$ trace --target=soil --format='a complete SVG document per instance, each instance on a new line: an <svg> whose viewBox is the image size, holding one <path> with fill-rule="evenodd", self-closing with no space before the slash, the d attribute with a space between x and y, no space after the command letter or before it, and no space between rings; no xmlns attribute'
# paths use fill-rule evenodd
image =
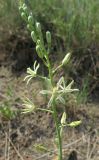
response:
<svg viewBox="0 0 99 160"><path fill-rule="evenodd" d="M27 38L17 38L13 35L8 41L12 43L7 44L7 48L4 46L0 46L1 49L0 54L0 107L5 107L9 108L14 112L13 116L10 120L2 114L0 114L0 160L44 160L57 160L57 151L54 139L55 135L55 127L53 121L52 115L46 112L39 112L23 115L21 111L23 107L23 103L22 99L26 97L30 98L35 104L45 109L47 105L47 98L40 96L39 92L43 87L42 83L37 80L32 80L28 86L23 80L26 75L25 72L27 67L32 66L32 63L37 59L41 63L38 57L34 56L33 52L35 52L34 45L31 40ZM76 104L72 96L65 108L67 112L67 121L69 122L75 120L83 120L80 126L75 128L71 128L67 127L64 129L63 142L63 150L64 160L70 160L71 153L76 153L79 160L99 160L99 100L99 96L98 92L99 92L97 83L99 79L97 73L95 79L96 84L92 96L94 96L97 90L96 98L97 97L97 101L89 101L92 103L80 104ZM80 75L81 75L81 68L78 68L81 64L85 66L82 62L86 60L88 63L88 57L84 57L80 62L82 63L74 63L74 68L76 64L79 71L75 72L74 69L71 75L73 76L74 80L78 81L82 83ZM62 111L62 106L58 106L57 110L59 113L59 117L61 117ZM46 75L47 71L45 70L43 65L41 64L41 71ZM99 64L97 62L95 66L94 64L94 68L97 69ZM92 78L91 84L93 84L93 80ZM71 159L74 160L74 157Z"/></svg>
<svg viewBox="0 0 99 160"><path fill-rule="evenodd" d="M42 87L41 82L33 80L27 87L26 83L23 80L26 74L23 74L19 77L14 77L11 71L4 67L0 67L0 105L5 104L9 106L10 104L11 109L16 113L14 118L10 120L6 119L2 114L0 120L0 160L7 160L5 159L14 160L34 160L38 159L43 160L43 159L50 160L57 160L56 150L56 146L54 140L55 133L55 129L52 117L50 113L39 112L25 115L21 114L22 104L22 98L27 97L31 98L38 105L45 108L46 106L46 99L40 96L39 92ZM78 153L77 154L78 160L83 160L87 159L94 160L98 160L99 156L99 104L89 104L76 106L76 111L72 111L73 104L72 103L69 109L67 109L68 115L68 121L82 119L82 124L78 127L74 129L72 128L65 128L64 131L63 146L64 160L68 159L70 153L74 150ZM40 148L43 144L44 149ZM58 108L58 111L62 109ZM60 111L58 115L61 115Z"/></svg>

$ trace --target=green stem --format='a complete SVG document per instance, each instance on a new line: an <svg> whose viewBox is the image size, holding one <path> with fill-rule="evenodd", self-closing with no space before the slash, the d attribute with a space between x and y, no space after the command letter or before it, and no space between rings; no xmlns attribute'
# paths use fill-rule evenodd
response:
<svg viewBox="0 0 99 160"><path fill-rule="evenodd" d="M52 69L48 55L47 56L47 60L49 73L49 77L51 81L52 86L54 87L53 76Z"/></svg>
<svg viewBox="0 0 99 160"><path fill-rule="evenodd" d="M58 160L62 160L62 139L60 133L60 129L58 120L57 115L57 113L55 105L55 101L53 101L53 107L52 105L53 112L53 116L55 123L57 135L58 141Z"/></svg>
<svg viewBox="0 0 99 160"><path fill-rule="evenodd" d="M58 140L58 147L57 145L58 149L58 160L62 160L62 139L60 133L60 128L58 119L58 115L56 110L55 97L53 100L52 108L53 112L53 116L55 123L56 129ZM49 74L49 78L51 79L51 83L54 89L53 75L52 69L49 59L48 55L47 57L47 59Z"/></svg>

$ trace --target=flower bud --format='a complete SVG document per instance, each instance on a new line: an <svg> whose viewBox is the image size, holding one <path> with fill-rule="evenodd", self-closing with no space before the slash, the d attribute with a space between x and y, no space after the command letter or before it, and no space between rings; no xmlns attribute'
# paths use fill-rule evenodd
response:
<svg viewBox="0 0 99 160"><path fill-rule="evenodd" d="M32 39L36 44L37 39L36 35L34 31L32 31L31 34Z"/></svg>
<svg viewBox="0 0 99 160"><path fill-rule="evenodd" d="M41 42L39 38L37 41L37 45L41 46Z"/></svg>
<svg viewBox="0 0 99 160"><path fill-rule="evenodd" d="M32 16L29 15L28 18L28 22L31 23L32 23Z"/></svg>
<svg viewBox="0 0 99 160"><path fill-rule="evenodd" d="M48 44L51 44L51 34L48 30L46 33L46 39Z"/></svg>
<svg viewBox="0 0 99 160"><path fill-rule="evenodd" d="M41 26L39 22L37 22L36 25L36 29L38 33L41 33Z"/></svg>
<svg viewBox="0 0 99 160"><path fill-rule="evenodd" d="M76 121L72 122L69 124L68 125L68 126L73 127L75 127L81 124L81 119L80 121Z"/></svg>
<svg viewBox="0 0 99 160"><path fill-rule="evenodd" d="M27 17L25 13L23 12L22 11L21 16L25 21L27 21Z"/></svg>
<svg viewBox="0 0 99 160"><path fill-rule="evenodd" d="M29 15L28 18L28 22L33 25L34 25L34 20L32 15Z"/></svg>
<svg viewBox="0 0 99 160"><path fill-rule="evenodd" d="M30 32L31 31L33 30L33 26L32 26L29 24L27 24L27 28Z"/></svg>
<svg viewBox="0 0 99 160"><path fill-rule="evenodd" d="M67 53L63 60L62 61L62 66L64 66L69 62L71 55L71 53Z"/></svg>
<svg viewBox="0 0 99 160"><path fill-rule="evenodd" d="M21 14L23 11L23 9L20 5L19 10Z"/></svg>
<svg viewBox="0 0 99 160"><path fill-rule="evenodd" d="M40 46L38 44L36 47L36 51L39 57L42 58L43 58L43 54Z"/></svg>
<svg viewBox="0 0 99 160"><path fill-rule="evenodd" d="M27 24L27 28L30 32L31 31L30 26L31 25Z"/></svg>
<svg viewBox="0 0 99 160"><path fill-rule="evenodd" d="M61 123L63 126L66 122L66 113L64 112L61 119Z"/></svg>
<svg viewBox="0 0 99 160"><path fill-rule="evenodd" d="M27 6L26 5L24 2L22 6L23 8Z"/></svg>
<svg viewBox="0 0 99 160"><path fill-rule="evenodd" d="M24 12L27 14L28 13L28 9L26 5L23 7Z"/></svg>

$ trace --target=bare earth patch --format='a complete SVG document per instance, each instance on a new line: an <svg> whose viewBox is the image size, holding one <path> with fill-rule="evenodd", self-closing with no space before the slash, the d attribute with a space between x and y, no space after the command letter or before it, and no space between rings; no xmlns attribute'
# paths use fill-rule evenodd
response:
<svg viewBox="0 0 99 160"><path fill-rule="evenodd" d="M1 67L0 70L0 108L4 104L9 104L12 110L16 112L15 117L10 121L1 115L0 116L0 160L45 160L57 160L57 150L53 138L55 134L55 128L53 122L52 116L48 113L38 112L34 114L23 115L20 111L22 108L22 102L21 98L28 97L36 103L38 101L37 105L46 108L46 98L40 97L39 92L42 87L42 83L34 80L27 86L23 80L25 75L17 78L12 75L10 71L3 67ZM77 106L76 112L75 119L77 118L82 120L82 124L75 129L67 128L64 131L63 150L64 156L64 160L67 160L71 151L75 150L77 152L78 160L98 160L99 156L99 104L87 104L85 105ZM73 114L69 113L69 116Z"/></svg>

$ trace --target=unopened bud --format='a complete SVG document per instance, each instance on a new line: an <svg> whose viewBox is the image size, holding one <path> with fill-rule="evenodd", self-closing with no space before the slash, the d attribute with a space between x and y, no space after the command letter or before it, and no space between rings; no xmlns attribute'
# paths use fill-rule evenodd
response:
<svg viewBox="0 0 99 160"><path fill-rule="evenodd" d="M20 5L19 10L21 14L23 11L23 9Z"/></svg>
<svg viewBox="0 0 99 160"><path fill-rule="evenodd" d="M23 7L24 12L27 13L28 13L28 9L26 5Z"/></svg>
<svg viewBox="0 0 99 160"><path fill-rule="evenodd" d="M81 124L81 119L80 121L76 121L72 122L69 124L68 125L68 126L73 127L75 127Z"/></svg>
<svg viewBox="0 0 99 160"><path fill-rule="evenodd" d="M32 31L31 34L32 39L36 44L37 39L36 35L34 31Z"/></svg>
<svg viewBox="0 0 99 160"><path fill-rule="evenodd" d="M41 42L39 38L37 41L37 45L41 46Z"/></svg>
<svg viewBox="0 0 99 160"><path fill-rule="evenodd" d="M22 11L21 16L25 21L27 21L27 17L25 13L23 12Z"/></svg>
<svg viewBox="0 0 99 160"><path fill-rule="evenodd" d="M62 61L62 65L64 66L69 62L71 55L71 53L67 53L63 60Z"/></svg>
<svg viewBox="0 0 99 160"><path fill-rule="evenodd" d="M40 46L38 44L36 47L36 51L39 57L42 58L43 58L43 54Z"/></svg>
<svg viewBox="0 0 99 160"><path fill-rule="evenodd" d="M51 44L51 34L48 30L46 33L46 39L48 44Z"/></svg>
<svg viewBox="0 0 99 160"><path fill-rule="evenodd" d="M41 33L41 26L39 22L37 22L36 25L36 29L38 33Z"/></svg>
<svg viewBox="0 0 99 160"><path fill-rule="evenodd" d="M34 16L30 15L28 17L28 22L33 25L34 23L33 17Z"/></svg>
<svg viewBox="0 0 99 160"><path fill-rule="evenodd" d="M64 112L61 119L61 123L62 125L66 123L66 113Z"/></svg>
<svg viewBox="0 0 99 160"><path fill-rule="evenodd" d="M27 6L26 5L24 2L22 6L23 8Z"/></svg>
<svg viewBox="0 0 99 160"><path fill-rule="evenodd" d="M29 24L27 24L27 29L30 31L34 30L33 29L33 27Z"/></svg>
<svg viewBox="0 0 99 160"><path fill-rule="evenodd" d="M29 15L28 18L28 22L31 23L32 23L32 16Z"/></svg>

